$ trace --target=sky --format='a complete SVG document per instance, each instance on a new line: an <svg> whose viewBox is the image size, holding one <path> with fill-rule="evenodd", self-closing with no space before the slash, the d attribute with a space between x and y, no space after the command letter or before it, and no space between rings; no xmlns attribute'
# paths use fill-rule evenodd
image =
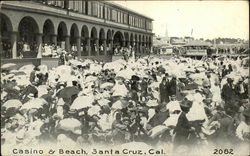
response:
<svg viewBox="0 0 250 156"><path fill-rule="evenodd" d="M169 37L178 37L191 36L192 31L192 37L196 38L213 39L219 37L238 38L245 39L249 39L249 1L183 1L127 1L114 1L117 3L154 19L153 26L153 33L160 36L165 36L167 29Z"/></svg>

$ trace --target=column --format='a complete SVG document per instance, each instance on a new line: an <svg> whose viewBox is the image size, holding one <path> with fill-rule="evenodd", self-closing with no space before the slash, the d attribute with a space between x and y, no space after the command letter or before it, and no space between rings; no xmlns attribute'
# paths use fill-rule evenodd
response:
<svg viewBox="0 0 250 156"><path fill-rule="evenodd" d="M125 45L125 40L122 40L122 47L125 47L126 43Z"/></svg>
<svg viewBox="0 0 250 156"><path fill-rule="evenodd" d="M70 36L68 35L66 36L65 37L65 49L68 53L70 50Z"/></svg>
<svg viewBox="0 0 250 156"><path fill-rule="evenodd" d="M90 38L88 37L86 38L87 44L86 43L87 48L86 49L88 53L88 56L91 56L91 51Z"/></svg>
<svg viewBox="0 0 250 156"><path fill-rule="evenodd" d="M126 43L127 48L129 48L130 42L129 38L128 40L127 38Z"/></svg>
<svg viewBox="0 0 250 156"><path fill-rule="evenodd" d="M77 38L76 36L76 41L77 51L78 53L77 57L80 57L81 55L81 38L79 35Z"/></svg>
<svg viewBox="0 0 250 156"><path fill-rule="evenodd" d="M42 33L38 33L36 36L37 46L37 50L38 54L37 52L37 58L42 58L42 38L43 34Z"/></svg>
<svg viewBox="0 0 250 156"><path fill-rule="evenodd" d="M51 35L52 39L52 43L54 43L57 48L57 35L55 34L53 34Z"/></svg>
<svg viewBox="0 0 250 156"><path fill-rule="evenodd" d="M110 46L111 44L110 49L110 53L112 56L114 52L113 49L113 41L114 40L110 39Z"/></svg>
<svg viewBox="0 0 250 156"><path fill-rule="evenodd" d="M104 51L104 55L107 55L107 46L106 39L103 39L103 45Z"/></svg>
<svg viewBox="0 0 250 156"><path fill-rule="evenodd" d="M96 45L96 51L97 49L96 54L98 57L99 53L99 38L95 38L94 44L95 42Z"/></svg>
<svg viewBox="0 0 250 156"><path fill-rule="evenodd" d="M11 42L12 54L12 58L15 59L16 59L17 55L17 33L19 32L11 32Z"/></svg>

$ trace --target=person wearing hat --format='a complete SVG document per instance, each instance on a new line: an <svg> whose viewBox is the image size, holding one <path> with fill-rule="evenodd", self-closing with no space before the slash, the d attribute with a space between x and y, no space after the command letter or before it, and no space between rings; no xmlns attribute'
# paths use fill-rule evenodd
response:
<svg viewBox="0 0 250 156"><path fill-rule="evenodd" d="M160 91L160 102L164 102L168 103L169 101L169 97L168 90L167 86L168 88L167 79L168 78L164 77L163 78L159 86L159 91L160 89L159 93Z"/></svg>
<svg viewBox="0 0 250 156"><path fill-rule="evenodd" d="M223 86L221 94L222 99L225 101L225 109L227 112L227 109L231 109L232 111L236 111L238 110L233 110L234 102L236 99L236 95L233 83L233 79L231 78L227 78L227 83Z"/></svg>
<svg viewBox="0 0 250 156"><path fill-rule="evenodd" d="M245 118L245 121L241 121L236 130L236 135L241 141L245 141L245 142L249 143L250 139L250 108L247 108L249 109L243 111L243 114Z"/></svg>
<svg viewBox="0 0 250 156"><path fill-rule="evenodd" d="M245 84L242 77L240 77L237 84L235 86L235 91L239 99L244 99L248 97L248 88L247 84Z"/></svg>
<svg viewBox="0 0 250 156"><path fill-rule="evenodd" d="M189 135L194 129L191 125L186 116L186 115L189 111L192 106L192 103L194 103L186 98L185 98L180 102L180 106L182 111L178 119L177 124L174 130L175 135L174 142L174 149L175 149L182 145L189 145L188 139Z"/></svg>

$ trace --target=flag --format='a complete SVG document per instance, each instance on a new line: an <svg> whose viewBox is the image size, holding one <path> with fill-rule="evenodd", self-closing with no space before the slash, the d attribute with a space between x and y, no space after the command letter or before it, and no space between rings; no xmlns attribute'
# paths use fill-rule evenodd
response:
<svg viewBox="0 0 250 156"><path fill-rule="evenodd" d="M193 33L193 27L191 30L191 37Z"/></svg>

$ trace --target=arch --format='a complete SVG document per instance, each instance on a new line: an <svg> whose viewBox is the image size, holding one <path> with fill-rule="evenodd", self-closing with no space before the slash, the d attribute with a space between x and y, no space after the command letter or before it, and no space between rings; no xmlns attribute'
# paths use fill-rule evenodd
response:
<svg viewBox="0 0 250 156"><path fill-rule="evenodd" d="M124 37L122 33L120 31L116 31L118 32L115 32L113 39L114 48L115 47L119 46L117 47L122 46L123 46Z"/></svg>
<svg viewBox="0 0 250 156"><path fill-rule="evenodd" d="M99 32L99 40L100 50L99 54L102 55L104 55L104 48L103 50L104 46L104 44L103 46L105 39L105 32L103 28L101 28ZM102 45L102 49L101 47Z"/></svg>
<svg viewBox="0 0 250 156"><path fill-rule="evenodd" d="M88 55L88 51L87 50L88 48L87 49L88 46L87 40L89 37L89 31L87 26L85 25L84 25L81 30L81 55L83 56L87 56Z"/></svg>
<svg viewBox="0 0 250 156"><path fill-rule="evenodd" d="M110 54L112 53L112 48L113 48L111 43L112 41L112 32L109 28L106 34L106 37L107 41L106 39L107 49L107 53Z"/></svg>
<svg viewBox="0 0 250 156"><path fill-rule="evenodd" d="M96 43L97 35L97 29L94 27L92 27L90 37L91 52L91 55L96 55L97 53L97 47Z"/></svg>
<svg viewBox="0 0 250 156"><path fill-rule="evenodd" d="M146 36L142 35L142 51L144 54L145 50L145 37Z"/></svg>
<svg viewBox="0 0 250 156"><path fill-rule="evenodd" d="M151 50L152 44L152 39L150 35L149 37L148 40L149 38L148 45Z"/></svg>
<svg viewBox="0 0 250 156"><path fill-rule="evenodd" d="M12 47L11 42L11 37L10 35L13 30L12 24L9 18L4 14L0 13L0 22L1 20L0 25L1 36L0 45L0 57L3 58L12 58L11 45Z"/></svg>
<svg viewBox="0 0 250 156"><path fill-rule="evenodd" d="M57 30L57 42L60 46L62 49L66 49L66 46L65 39L68 33L67 27L65 23L63 21L59 23Z"/></svg>
<svg viewBox="0 0 250 156"><path fill-rule="evenodd" d="M77 44L76 46L77 42L76 44L77 40L77 37L79 37L79 31L78 26L74 23L73 23L70 30L70 43L71 51L75 53L77 52ZM74 54L75 56L77 55L75 54Z"/></svg>
<svg viewBox="0 0 250 156"><path fill-rule="evenodd" d="M86 38L89 37L89 31L87 26L85 24L82 28L81 32L81 36Z"/></svg>
<svg viewBox="0 0 250 156"><path fill-rule="evenodd" d="M129 36L128 32L125 32L124 34L125 42L125 46L128 47L129 45Z"/></svg>
<svg viewBox="0 0 250 156"><path fill-rule="evenodd" d="M53 42L52 37L53 34L54 36L55 32L54 26L53 22L49 19L48 19L44 22L43 29L43 43L47 43L49 44Z"/></svg>
<svg viewBox="0 0 250 156"><path fill-rule="evenodd" d="M137 34L135 34L135 39L134 40L137 44L138 41Z"/></svg>
<svg viewBox="0 0 250 156"><path fill-rule="evenodd" d="M131 33L130 38L130 44L133 48L134 44L134 37L133 33Z"/></svg>
<svg viewBox="0 0 250 156"><path fill-rule="evenodd" d="M34 18L33 18L29 16L26 16L22 18L18 26L18 51L17 56L20 56L20 53L24 47L25 45L25 49L22 54L24 58L25 57L33 57L33 58L37 56L38 51L36 41L37 43L37 39L36 37L39 32L39 28L37 23Z"/></svg>

